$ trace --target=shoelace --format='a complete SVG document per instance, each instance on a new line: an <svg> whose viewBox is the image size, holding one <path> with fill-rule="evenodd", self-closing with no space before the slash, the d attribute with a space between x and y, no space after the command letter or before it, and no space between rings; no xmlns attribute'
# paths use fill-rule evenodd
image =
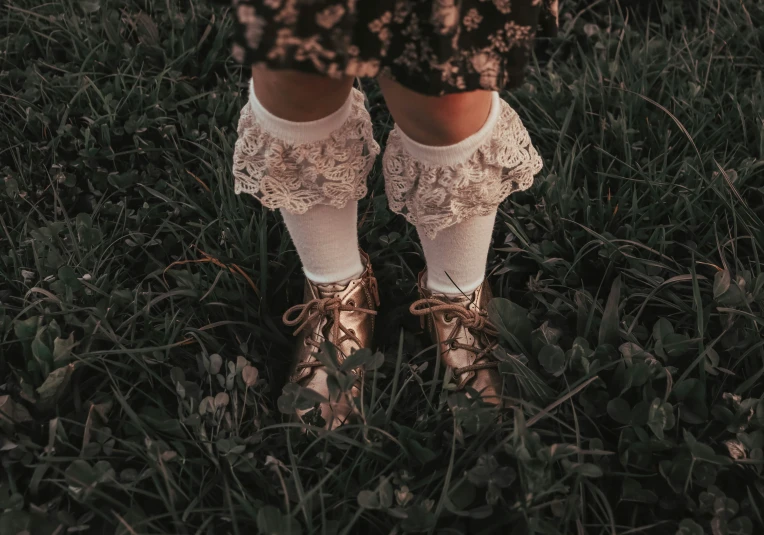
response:
<svg viewBox="0 0 764 535"><path fill-rule="evenodd" d="M492 337L498 336L498 331L491 323L486 314L461 305L446 302L433 298L424 298L414 302L410 307L410 311L413 315L421 317L442 312L445 318L450 314L460 322L460 326L468 329L476 334ZM498 342L489 343L482 351L471 345L446 340L441 343L448 343L452 349L463 349L474 353L476 361L486 356L490 359L494 348L498 345ZM498 361L490 360L486 362L475 364L453 369L453 373L457 376L467 372L490 368L495 368L499 365Z"/></svg>
<svg viewBox="0 0 764 535"><path fill-rule="evenodd" d="M296 305L288 309L281 318L284 324L291 327L298 326L293 334L297 335L315 320L321 317L328 316L332 321L332 338L337 346L347 340L352 340L360 347L362 343L355 333L345 327L340 320L340 312L358 312L376 316L377 311L343 303L340 297L315 298L305 303ZM306 368L323 366L317 359L297 364L297 370ZM320 348L320 343L308 336L305 342L316 348ZM341 332L344 337L339 337Z"/></svg>

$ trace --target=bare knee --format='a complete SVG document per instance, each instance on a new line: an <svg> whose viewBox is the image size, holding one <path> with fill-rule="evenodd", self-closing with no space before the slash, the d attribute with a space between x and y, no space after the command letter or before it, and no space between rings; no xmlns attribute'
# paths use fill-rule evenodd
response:
<svg viewBox="0 0 764 535"><path fill-rule="evenodd" d="M271 70L262 65L252 66L252 77L255 94L265 109L282 119L298 122L306 122L320 119L329 115L340 108L347 98L352 88L353 78L347 77L336 79L294 71L282 70Z"/></svg>
<svg viewBox="0 0 764 535"><path fill-rule="evenodd" d="M490 111L492 97L490 91L476 91L446 95L438 97L426 96L415 92L387 78L380 77L379 82L388 107L397 125L404 133L415 141L429 146L446 146L460 142L478 131L485 123Z"/></svg>

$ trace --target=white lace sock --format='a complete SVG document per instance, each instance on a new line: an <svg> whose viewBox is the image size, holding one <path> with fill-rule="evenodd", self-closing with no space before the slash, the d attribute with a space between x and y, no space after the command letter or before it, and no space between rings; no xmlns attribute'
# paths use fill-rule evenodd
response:
<svg viewBox="0 0 764 535"><path fill-rule="evenodd" d="M469 295L477 289L484 279L487 259L496 213L495 208L490 214L472 217L442 229L433 237L428 237L427 229L420 225L416 226L423 249L427 266L426 286L430 291L453 296L462 294ZM493 92L491 109L486 122L478 132L456 144L448 146L427 146L416 142L399 130L401 142L408 153L424 163L439 167L462 164L467 161L484 142L490 137L499 118L500 104L498 93Z"/></svg>
<svg viewBox="0 0 764 535"><path fill-rule="evenodd" d="M283 209L296 214L304 213L315 205L328 205L341 209L350 201L356 201L367 194L366 179L380 148L373 138L371 119L365 107L364 94L353 88L345 103L337 111L322 119L308 122L292 122L280 118L267 111L258 100L250 83L249 100L242 110L237 129L238 137L233 154L233 171L235 192L252 194L266 207L272 209Z"/></svg>
<svg viewBox="0 0 764 535"><path fill-rule="evenodd" d="M477 133L454 145L442 147L425 146L412 140L396 126L389 134L383 160L383 170L388 203L392 210L403 215L423 233L432 239L442 230L473 217L491 215L508 195L528 188L532 185L534 176L542 167L542 162L531 142L530 137L518 115L497 93L493 93L491 109L487 121Z"/></svg>
<svg viewBox="0 0 764 535"><path fill-rule="evenodd" d="M371 135L371 123L363 104L363 94L353 89L344 104L336 111L324 118L308 122L291 122L273 115L259 102L250 83L249 102L242 112L234 159L234 176L236 180L236 192L247 192L255 196L268 208L279 209L302 263L306 277L316 284L339 283L358 277L363 271L357 236L357 200L366 194L365 178L379 149Z"/></svg>
<svg viewBox="0 0 764 535"><path fill-rule="evenodd" d="M528 134L516 112L494 92L489 116L479 131L458 143L448 146L427 146L412 140L397 125L389 135L383 162L387 198L392 210L402 214L415 226L422 242L428 272L426 284L429 290L448 295L471 294L484 281L488 250L498 206L510 193L531 187L534 175L542 168L542 162L532 145Z"/></svg>
<svg viewBox="0 0 764 535"><path fill-rule="evenodd" d="M364 268L360 258L357 230L357 201L352 201L340 209L325 205L316 205L302 214L294 214L284 210L280 210L287 228L301 260L305 275L308 279L317 284L338 283L342 284L360 276Z"/></svg>
<svg viewBox="0 0 764 535"><path fill-rule="evenodd" d="M477 216L451 226L439 232L433 240L423 233L419 233L427 265L426 287L434 292L451 296L472 294L484 281L487 258L496 216L495 212L487 216Z"/></svg>

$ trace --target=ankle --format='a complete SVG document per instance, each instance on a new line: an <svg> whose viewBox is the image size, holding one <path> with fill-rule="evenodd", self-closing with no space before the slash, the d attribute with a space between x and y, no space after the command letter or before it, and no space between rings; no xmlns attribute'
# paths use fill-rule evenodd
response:
<svg viewBox="0 0 764 535"><path fill-rule="evenodd" d="M353 280L360 278L364 271L359 255L357 267L355 263L348 265L347 270L340 271L329 274L321 275L309 272L308 270L303 269L306 278L313 284L318 286L331 285L344 287Z"/></svg>
<svg viewBox="0 0 764 535"><path fill-rule="evenodd" d="M482 275L479 279L472 282L462 283L457 286L449 279L445 273L442 277L433 276L429 272L425 284L425 288L435 294L442 295L451 298L469 296L475 292L480 287L486 278Z"/></svg>

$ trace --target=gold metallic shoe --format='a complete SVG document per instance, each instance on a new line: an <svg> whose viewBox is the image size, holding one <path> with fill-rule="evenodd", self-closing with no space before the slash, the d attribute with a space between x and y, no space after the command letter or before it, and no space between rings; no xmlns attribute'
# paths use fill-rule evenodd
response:
<svg viewBox="0 0 764 535"><path fill-rule="evenodd" d="M478 392L482 401L495 405L502 405L502 379L498 369L498 362L492 354L497 345L498 332L488 319L487 306L492 297L491 292L486 280L472 295L451 297L431 292L425 287L426 271L419 274L418 286L421 298L410 306L411 313L421 318L423 328L427 328L434 341L440 344L442 362L451 369L453 376L457 382L457 390L462 390L468 386Z"/></svg>
<svg viewBox="0 0 764 535"><path fill-rule="evenodd" d="M320 403L321 414L328 429L336 428L348 420L353 410L352 401L344 394L332 400L327 382L328 372L315 355L326 341L336 348L337 358L340 365L353 351L370 347L372 342L379 299L377 283L368 256L360 252L365 269L361 276L344 285L329 284L317 285L306 279L304 303L292 307L283 314L283 322L288 326L297 327L294 334L299 336L294 367L289 381L316 392L328 401ZM360 395L358 381L347 392L354 398ZM353 370L352 373L360 378L361 370ZM300 416L309 411L297 411Z"/></svg>

